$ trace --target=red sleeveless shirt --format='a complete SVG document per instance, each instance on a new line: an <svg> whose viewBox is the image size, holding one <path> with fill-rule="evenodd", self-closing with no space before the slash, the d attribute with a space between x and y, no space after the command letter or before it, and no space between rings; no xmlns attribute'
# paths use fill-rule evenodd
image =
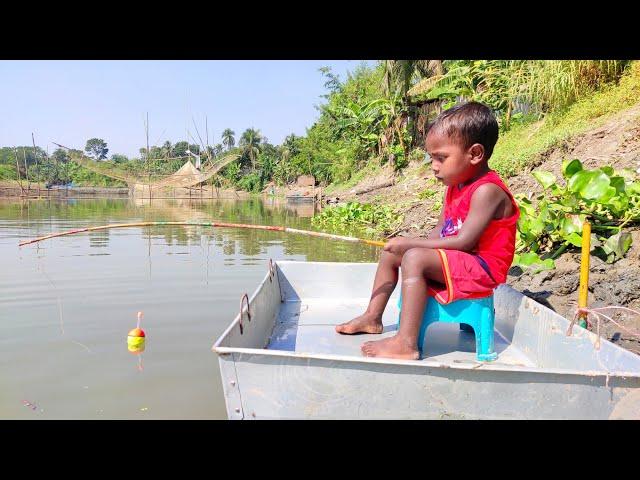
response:
<svg viewBox="0 0 640 480"><path fill-rule="evenodd" d="M515 251L516 224L520 214L519 209L511 193L495 171L490 171L474 182L461 188L457 186L449 186L445 194L444 213L445 222L440 233L441 237L457 235L468 214L473 194L479 186L488 183L492 183L498 186L507 193L514 208L514 213L509 217L497 220L492 220L482 234L474 250L470 253L479 257L479 261L485 263L490 275L498 283L504 283L507 277L507 273L512 263Z"/></svg>

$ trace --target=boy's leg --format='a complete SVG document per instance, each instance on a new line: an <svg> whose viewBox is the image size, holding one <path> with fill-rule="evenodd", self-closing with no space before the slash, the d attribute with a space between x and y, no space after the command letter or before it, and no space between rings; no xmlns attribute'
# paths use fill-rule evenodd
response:
<svg viewBox="0 0 640 480"><path fill-rule="evenodd" d="M396 335L382 340L366 342L362 345L361 350L365 356L374 356L405 359L419 359L419 353L417 341L427 299L427 284L429 280L445 283L440 257L435 250L423 248L414 248L405 253L401 262L402 278L402 307L399 331Z"/></svg>
<svg viewBox="0 0 640 480"><path fill-rule="evenodd" d="M398 271L403 257L389 252L383 251L381 255L377 269L369 304L364 314L348 322L336 326L335 331L343 334L366 333L373 333L377 334L382 333L383 328L382 323L382 316L387 303L398 281Z"/></svg>

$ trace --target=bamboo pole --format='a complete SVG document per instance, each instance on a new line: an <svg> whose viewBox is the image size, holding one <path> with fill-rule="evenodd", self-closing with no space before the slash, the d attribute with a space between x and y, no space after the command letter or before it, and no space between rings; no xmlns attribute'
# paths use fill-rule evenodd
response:
<svg viewBox="0 0 640 480"><path fill-rule="evenodd" d="M38 158L36 150L35 140L34 138L34 134L32 131L32 140L33 150L33 154L35 158L36 163L36 167L38 167ZM39 199L40 196L40 183L38 180L37 185L38 190L37 195Z"/></svg>
<svg viewBox="0 0 640 480"><path fill-rule="evenodd" d="M147 152L146 151L147 159L148 180L149 196L149 200L151 200L151 183L150 162L150 158L149 135L149 126L148 113L147 111L146 118L146 123L145 128L146 132L146 136Z"/></svg>
<svg viewBox="0 0 640 480"><path fill-rule="evenodd" d="M380 241L363 239L320 232L309 231L280 226L241 224L221 222L184 222L162 221L154 222L142 222L118 224L112 224L92 227L88 227L61 232L51 234L18 243L22 246L52 238L80 233L116 228L151 226L203 226L223 228L242 228L283 232L288 233L294 233L337 240L341 240L356 243L362 243L375 246L384 246L385 242Z"/></svg>
<svg viewBox="0 0 640 480"><path fill-rule="evenodd" d="M38 166L38 158L36 152L36 148L35 143L34 134L32 131L32 142L34 150L33 153L36 160L36 166Z"/></svg>
<svg viewBox="0 0 640 480"><path fill-rule="evenodd" d="M28 174L28 166L26 156L25 149L23 146L23 160L25 168L25 175L27 182L27 191L28 189L27 196L30 192L30 182Z"/></svg>
<svg viewBox="0 0 640 480"><path fill-rule="evenodd" d="M589 269L590 261L590 246L591 226L589 222L585 220L583 224L582 236L581 257L580 278L579 295L578 308L587 308L588 292ZM584 328L587 326L586 319L586 313L580 313L579 318L580 318L579 325Z"/></svg>
<svg viewBox="0 0 640 480"><path fill-rule="evenodd" d="M21 192L23 196L24 194L24 187L23 187L20 175L19 168L19 161L18 156L17 149L18 148L14 147L14 153L16 161L16 168L18 185L20 186Z"/></svg>

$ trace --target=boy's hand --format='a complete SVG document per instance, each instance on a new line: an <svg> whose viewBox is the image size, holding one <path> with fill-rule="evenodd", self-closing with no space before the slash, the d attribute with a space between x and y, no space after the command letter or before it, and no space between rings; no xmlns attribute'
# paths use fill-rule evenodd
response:
<svg viewBox="0 0 640 480"><path fill-rule="evenodd" d="M384 246L383 250L393 254L399 255L403 255L406 251L412 247L411 240L406 238L400 237L395 237L388 241Z"/></svg>

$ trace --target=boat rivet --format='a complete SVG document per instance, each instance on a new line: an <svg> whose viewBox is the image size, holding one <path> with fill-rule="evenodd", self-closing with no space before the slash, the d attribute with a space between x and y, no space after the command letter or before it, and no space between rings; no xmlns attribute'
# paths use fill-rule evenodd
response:
<svg viewBox="0 0 640 480"><path fill-rule="evenodd" d="M235 408L235 412L238 413L240 413L240 408Z"/></svg>
<svg viewBox="0 0 640 480"><path fill-rule="evenodd" d="M235 386L236 382L234 381L232 381L230 382L231 386Z"/></svg>

